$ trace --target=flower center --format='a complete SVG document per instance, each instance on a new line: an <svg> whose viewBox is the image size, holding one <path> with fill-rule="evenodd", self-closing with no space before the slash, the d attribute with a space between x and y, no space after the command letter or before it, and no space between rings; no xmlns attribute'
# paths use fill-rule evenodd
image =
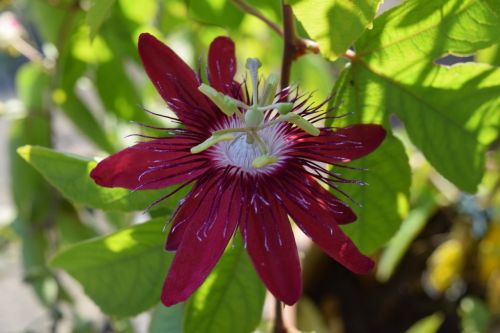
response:
<svg viewBox="0 0 500 333"><path fill-rule="evenodd" d="M287 140L281 129L282 124L278 124L259 130L257 134L261 140L260 144L256 142L248 143L247 134L241 134L231 141L225 141L217 143L210 152L213 159L219 167L234 166L250 174L265 173L270 173L280 166L286 158L286 152L288 145ZM267 163L262 167L255 167L255 161L263 156L262 149L264 144L269 156L272 156L276 159L271 163ZM233 119L224 129L233 128L237 128L241 126L240 120Z"/></svg>
<svg viewBox="0 0 500 333"><path fill-rule="evenodd" d="M191 153L196 154L204 151L212 147L216 148L215 159L224 165L236 166L248 172L267 172L274 170L283 155L282 151L287 145L281 130L286 122L296 126L308 134L316 136L320 134L320 130L307 120L295 112L293 103L287 102L275 101L277 80L273 75L265 80L263 93L259 95L258 69L261 65L257 59L247 59L247 68L250 73L252 84L252 105L247 105L242 101L223 94L208 85L202 83L198 88L205 95L227 116L225 125L214 131L209 138L195 146L191 147Z"/></svg>

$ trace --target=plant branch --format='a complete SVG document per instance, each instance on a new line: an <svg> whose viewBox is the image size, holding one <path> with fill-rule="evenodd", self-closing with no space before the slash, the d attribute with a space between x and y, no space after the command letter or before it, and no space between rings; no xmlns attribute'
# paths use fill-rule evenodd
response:
<svg viewBox="0 0 500 333"><path fill-rule="evenodd" d="M286 333L287 331L284 325L282 315L282 304L277 298L275 301L275 313L274 322L273 333Z"/></svg>
<svg viewBox="0 0 500 333"><path fill-rule="evenodd" d="M292 8L290 5L285 4L284 0L281 0L283 27L283 52L281 70L281 77L280 86L282 90L290 84L290 75L292 63L296 55L297 49L297 41L298 39L295 34L294 18ZM287 331L283 322L281 301L275 298L275 312L273 328L273 333L286 333Z"/></svg>
<svg viewBox="0 0 500 333"><path fill-rule="evenodd" d="M281 74L281 80L280 85L282 90L289 85L290 79L291 65L297 51L297 47L296 43L297 39L295 33L294 18L292 8L290 5L285 4L283 0L282 1L282 11L283 19L284 35L283 52Z"/></svg>
<svg viewBox="0 0 500 333"><path fill-rule="evenodd" d="M266 24L274 31L280 36L283 36L283 30L277 25L273 22L267 18L259 11L247 3L243 0L232 0L233 3L242 10L247 13L256 17L262 21Z"/></svg>

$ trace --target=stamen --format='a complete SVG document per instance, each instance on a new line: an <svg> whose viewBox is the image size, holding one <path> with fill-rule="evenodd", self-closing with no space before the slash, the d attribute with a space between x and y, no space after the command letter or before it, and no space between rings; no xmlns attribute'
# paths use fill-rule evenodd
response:
<svg viewBox="0 0 500 333"><path fill-rule="evenodd" d="M320 134L320 130L307 120L297 114L293 113L288 113L288 114L279 117L286 121L294 124L301 129L307 133L314 136L318 136Z"/></svg>
<svg viewBox="0 0 500 333"><path fill-rule="evenodd" d="M235 101L230 97L220 93L210 86L203 83L198 87L198 90L208 97L225 115L229 117L236 113L241 117L241 113L238 108Z"/></svg>
<svg viewBox="0 0 500 333"><path fill-rule="evenodd" d="M199 153L207 149L220 142L227 141L231 141L235 139L235 137L234 136L230 134L226 134L218 135L213 134L211 137L199 144L191 148L190 151L194 154Z"/></svg>
<svg viewBox="0 0 500 333"><path fill-rule="evenodd" d="M266 166L270 165L277 162L278 160L279 159L275 156L265 154L267 155L262 155L258 157L253 160L252 165L255 168L262 168Z"/></svg>

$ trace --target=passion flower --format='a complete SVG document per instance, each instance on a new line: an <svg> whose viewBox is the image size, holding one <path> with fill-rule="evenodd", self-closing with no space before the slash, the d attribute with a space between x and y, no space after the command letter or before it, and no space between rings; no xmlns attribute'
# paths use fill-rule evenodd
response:
<svg viewBox="0 0 500 333"><path fill-rule="evenodd" d="M327 254L355 273L367 273L373 266L372 260L361 253L338 225L355 222L356 216L349 206L327 191L320 182L338 189L337 183L359 183L343 178L326 166L331 164L334 170L343 167L343 163L365 156L379 146L385 136L385 130L379 125L363 124L343 128L317 127L329 114L329 110L319 112L325 103L314 105L290 87L276 92L277 80L273 75L259 82L258 71L260 64L257 59L248 59L247 66L251 80L251 95L248 86L235 81L236 63L233 42L227 37L218 37L212 42L208 56L208 84L204 83L171 49L149 34L142 34L139 39L139 53L146 71L154 85L182 126L166 129L171 135L136 144L101 161L90 174L97 184L108 187L123 187L134 190L157 189L180 183L179 189L192 184L192 188L171 217L172 225L166 241L166 249L176 253L164 284L161 299L168 306L185 300L200 286L221 256L232 237L239 231L256 270L267 287L276 298L291 306L300 298L302 287L300 264L290 219Z"/></svg>

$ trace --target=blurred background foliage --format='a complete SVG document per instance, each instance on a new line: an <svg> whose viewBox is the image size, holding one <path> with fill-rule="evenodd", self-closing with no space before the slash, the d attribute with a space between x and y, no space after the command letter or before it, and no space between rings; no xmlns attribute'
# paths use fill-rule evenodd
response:
<svg viewBox="0 0 500 333"><path fill-rule="evenodd" d="M203 1L185 0L0 0L0 140L5 150L1 178L0 250L0 280L8 279L18 260L22 266L22 280L43 309L39 318L25 312L22 305L9 312L17 288L0 301L0 332L229 332L270 331L272 313L264 303L264 291L238 240L197 293L186 303L168 309L158 305L159 291L172 254L164 254L162 226L182 196L182 192L146 214L139 213L166 191L131 192L119 189L100 189L87 177L96 160L137 141L127 134L150 132L134 122L163 126L166 122L143 111L169 112L144 74L136 50L137 36L148 31L162 39L203 76L207 50L214 37L227 34L236 41L240 80L245 74L241 66L247 57L260 58L264 74L280 73L282 38L259 19L242 11L242 1L216 0ZM366 277L353 276L312 246L307 240L297 236L303 258L304 296L297 306L285 309L285 323L304 332L494 332L500 330L500 188L498 128L500 119L500 36L500 4L496 1L409 1L372 21L376 13L398 4L390 1L379 9L380 1L292 1L300 35L318 41L322 54L307 54L293 62L291 82L298 83L302 92L314 92L312 99L317 103L334 94L331 105L340 105L339 113L353 112L339 123L378 122L393 130L381 150L354 166L371 169L363 173L346 170L346 175L369 182L364 188L342 187L364 206L355 208L360 219L346 229L361 248L377 260L376 272ZM281 27L281 2L276 0L248 0L244 2ZM346 50L355 43L356 59ZM466 63L448 69L445 65Z"/></svg>

